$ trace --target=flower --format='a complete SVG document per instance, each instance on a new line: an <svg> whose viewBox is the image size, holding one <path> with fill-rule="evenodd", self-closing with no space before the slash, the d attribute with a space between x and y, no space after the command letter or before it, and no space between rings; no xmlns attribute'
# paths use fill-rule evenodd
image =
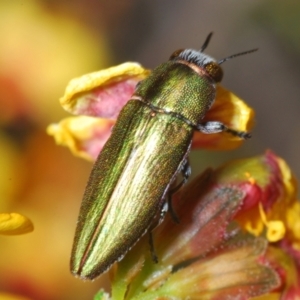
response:
<svg viewBox="0 0 300 300"><path fill-rule="evenodd" d="M124 64L82 76L78 78L71 80L66 89L65 94L59 101L65 110L79 116L66 118L57 124L51 124L47 129L48 134L53 136L58 144L69 147L74 154L89 160L95 160L110 134L110 130L122 108L130 98L134 90L137 83L148 76L150 71L142 67L137 63L124 63ZM212 120L217 120L226 124L231 128L243 131L249 131L253 125L254 111L235 95L218 85L217 88L217 94L215 103L205 116L203 123ZM236 148L242 143L241 139L226 133L219 133L211 135L207 135L197 131L193 140L193 148L200 148L226 150Z"/></svg>
<svg viewBox="0 0 300 300"><path fill-rule="evenodd" d="M288 195L296 189L293 178L286 175L291 173L283 160L268 150L264 155L231 162L215 170L207 170L182 189L173 204L180 220L180 224L175 224L169 214L163 223L153 231L153 238L156 254L159 260L156 265L153 261L149 249L147 237L143 237L133 249L111 270L112 286L112 299L230 299L287 299L300 299L300 287L299 250L287 245L298 245L299 239L289 232L297 230L285 222L286 216L290 214L290 206L298 205L297 198L283 198L282 195ZM266 215L258 214L265 229L254 235L252 229L244 225L253 218L252 209L256 206L264 207L271 198L273 203L268 210L276 210L280 201L288 204L281 212L281 221L286 228L279 241L273 242L268 233L268 221L265 225ZM283 164L285 172L281 172Z"/></svg>

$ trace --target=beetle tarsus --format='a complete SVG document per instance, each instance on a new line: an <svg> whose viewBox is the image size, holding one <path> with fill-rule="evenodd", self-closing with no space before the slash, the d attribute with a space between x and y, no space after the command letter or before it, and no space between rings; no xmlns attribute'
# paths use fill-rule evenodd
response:
<svg viewBox="0 0 300 300"><path fill-rule="evenodd" d="M235 130L228 127L222 123L217 121L209 121L209 122L202 124L197 124L196 129L197 130L203 133L208 134L212 134L222 132L227 132L235 136L237 136L243 139L247 139L251 138L251 134L247 132Z"/></svg>
<svg viewBox="0 0 300 300"><path fill-rule="evenodd" d="M228 132L233 135L236 136L237 136L245 140L251 138L251 134L247 132L242 131L238 131L228 128L227 127L224 131Z"/></svg>
<svg viewBox="0 0 300 300"><path fill-rule="evenodd" d="M250 133L246 132L240 132L240 135L239 136L244 139L247 140L245 139L250 139L252 137Z"/></svg>

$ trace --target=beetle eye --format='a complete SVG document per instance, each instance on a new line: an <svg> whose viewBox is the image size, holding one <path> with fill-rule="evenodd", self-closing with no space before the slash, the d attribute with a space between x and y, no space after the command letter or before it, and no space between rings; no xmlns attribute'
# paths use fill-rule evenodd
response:
<svg viewBox="0 0 300 300"><path fill-rule="evenodd" d="M183 49L179 49L172 53L171 57L170 55L170 60L172 60L179 56L179 54L183 51L185 50Z"/></svg>
<svg viewBox="0 0 300 300"><path fill-rule="evenodd" d="M218 63L214 62L208 62L204 67L206 71L212 79L216 82L220 82L222 79L223 75L223 71L221 67L220 67Z"/></svg>

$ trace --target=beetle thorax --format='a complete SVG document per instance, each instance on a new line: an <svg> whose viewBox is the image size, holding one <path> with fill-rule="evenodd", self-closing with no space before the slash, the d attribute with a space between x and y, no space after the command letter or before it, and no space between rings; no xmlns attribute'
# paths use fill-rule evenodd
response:
<svg viewBox="0 0 300 300"><path fill-rule="evenodd" d="M223 73L222 69L216 60L210 56L202 52L196 50L190 49L185 49L183 50L177 50L171 55L170 60L178 61L187 65L191 67L195 71L201 73L205 72L205 74L211 78L216 83L222 81Z"/></svg>

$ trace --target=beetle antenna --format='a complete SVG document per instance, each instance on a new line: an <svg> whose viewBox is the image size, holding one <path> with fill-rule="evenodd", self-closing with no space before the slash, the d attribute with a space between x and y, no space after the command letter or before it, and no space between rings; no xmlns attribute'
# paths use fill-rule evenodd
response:
<svg viewBox="0 0 300 300"><path fill-rule="evenodd" d="M250 50L243 52L239 53L229 56L218 61L218 63L219 65L230 59L235 58L235 57L247 54L254 52L258 50L258 48Z"/></svg>
<svg viewBox="0 0 300 300"><path fill-rule="evenodd" d="M213 34L213 32L209 33L209 34L206 39L204 43L200 49L200 52L203 52L206 48L208 45Z"/></svg>

